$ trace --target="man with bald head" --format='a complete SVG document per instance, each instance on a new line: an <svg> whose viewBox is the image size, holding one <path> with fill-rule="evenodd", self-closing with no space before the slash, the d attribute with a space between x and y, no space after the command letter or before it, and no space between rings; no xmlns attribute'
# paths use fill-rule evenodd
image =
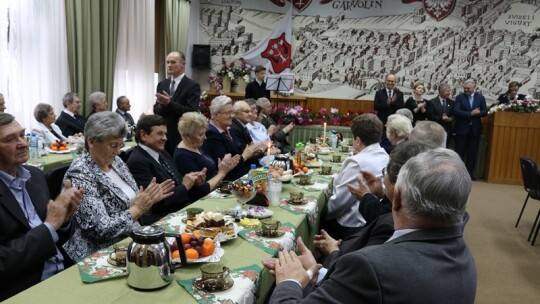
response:
<svg viewBox="0 0 540 304"><path fill-rule="evenodd" d="M180 141L181 137L178 131L177 126L179 119L184 113L199 110L200 94L201 94L200 85L185 75L185 56L182 52L174 51L167 55L166 60L167 73L168 77L157 85L156 101L154 108L154 113L161 116L166 120L167 126L168 138L165 149L171 156Z"/></svg>
<svg viewBox="0 0 540 304"><path fill-rule="evenodd" d="M395 114L397 110L404 107L404 101L403 94L400 90L395 87L396 81L396 77L393 73L386 76L385 86L386 87L376 92L374 102L374 108L377 112L377 115L381 121L385 124L389 115Z"/></svg>

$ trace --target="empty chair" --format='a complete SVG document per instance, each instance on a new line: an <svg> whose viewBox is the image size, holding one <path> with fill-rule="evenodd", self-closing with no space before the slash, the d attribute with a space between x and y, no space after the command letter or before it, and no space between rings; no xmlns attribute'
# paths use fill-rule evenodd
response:
<svg viewBox="0 0 540 304"><path fill-rule="evenodd" d="M525 157L521 156L520 158L520 162L524 187L527 193L527 195L516 223L515 227L517 227L521 218L529 198L530 197L540 201L540 174L536 165L535 162ZM535 231L534 236L532 240L532 245L534 245L540 226L538 222L540 215L540 210L539 210L530 233L528 240L530 241L534 231Z"/></svg>
<svg viewBox="0 0 540 304"><path fill-rule="evenodd" d="M46 174L46 178L48 186L50 193L50 197L53 199L60 194L62 187L62 182L65 174L70 165L71 164L67 164L52 170L48 173Z"/></svg>

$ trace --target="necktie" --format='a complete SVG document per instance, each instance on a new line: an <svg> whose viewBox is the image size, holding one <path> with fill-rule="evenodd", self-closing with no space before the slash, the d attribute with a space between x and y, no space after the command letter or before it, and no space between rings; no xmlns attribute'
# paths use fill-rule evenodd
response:
<svg viewBox="0 0 540 304"><path fill-rule="evenodd" d="M54 131L55 130L51 128L49 131L59 140L61 140L61 137Z"/></svg>
<svg viewBox="0 0 540 304"><path fill-rule="evenodd" d="M392 90L388 90L388 97L391 98L392 96Z"/></svg>
<svg viewBox="0 0 540 304"><path fill-rule="evenodd" d="M222 134L230 141L232 141L232 138L227 131L223 131Z"/></svg>
<svg viewBox="0 0 540 304"><path fill-rule="evenodd" d="M469 95L470 108L473 109L473 99L474 101L473 96L472 94L470 97Z"/></svg>
<svg viewBox="0 0 540 304"><path fill-rule="evenodd" d="M170 96L173 96L175 92L175 81L173 80L171 81L170 90Z"/></svg>
<svg viewBox="0 0 540 304"><path fill-rule="evenodd" d="M160 164L164 167L167 172L177 185L179 185L180 184L178 179L174 173L174 172L167 162L163 157L159 156L159 160Z"/></svg>

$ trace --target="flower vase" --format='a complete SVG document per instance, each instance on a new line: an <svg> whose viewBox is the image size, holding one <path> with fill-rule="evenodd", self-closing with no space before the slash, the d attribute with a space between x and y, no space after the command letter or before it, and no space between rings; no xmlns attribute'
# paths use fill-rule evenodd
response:
<svg viewBox="0 0 540 304"><path fill-rule="evenodd" d="M230 78L226 77L224 77L223 76L222 83L223 89L222 87L223 92L231 92L231 82Z"/></svg>
<svg viewBox="0 0 540 304"><path fill-rule="evenodd" d="M238 91L236 92L241 92L239 93L245 92L246 86L246 82L244 78L242 77L240 77L236 79L238 84L237 86Z"/></svg>
<svg viewBox="0 0 540 304"><path fill-rule="evenodd" d="M237 78L233 80L232 79L231 84L230 91L231 93L235 93L239 92L239 79Z"/></svg>

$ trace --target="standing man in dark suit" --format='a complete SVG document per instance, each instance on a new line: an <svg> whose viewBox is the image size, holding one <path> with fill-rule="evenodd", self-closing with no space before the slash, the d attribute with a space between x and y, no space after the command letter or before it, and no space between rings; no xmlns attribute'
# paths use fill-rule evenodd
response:
<svg viewBox="0 0 540 304"><path fill-rule="evenodd" d="M165 149L170 155L173 155L175 148L181 140L177 127L179 119L184 113L199 110L199 106L201 90L199 84L185 75L185 55L181 52L174 52L170 53L166 58L167 72L168 78L158 83L156 96L157 100L154 106L154 113L165 118L167 124L168 138Z"/></svg>
<svg viewBox="0 0 540 304"><path fill-rule="evenodd" d="M395 88L396 78L395 74L390 74L386 76L385 88L377 91L375 95L374 102L374 108L377 112L377 115L381 121L385 124L389 115L395 114L396 110L400 109L405 107L403 93L399 89Z"/></svg>
<svg viewBox="0 0 540 304"><path fill-rule="evenodd" d="M251 98L256 100L257 99L263 97L270 99L270 91L266 89L266 84L264 80L266 75L266 68L262 66L258 65L255 69L255 73L256 79L251 82L246 86L245 93L245 99Z"/></svg>
<svg viewBox="0 0 540 304"><path fill-rule="evenodd" d="M0 302L46 279L64 269L64 258L59 249L64 242L72 235L74 226L71 222L71 216L77 209L83 194L81 190L71 187L69 182L65 186L66 190L53 201L50 196L46 181L42 171L35 167L22 165L28 160L28 146L25 135L25 131L11 114L0 113L0 286Z"/></svg>
<svg viewBox="0 0 540 304"><path fill-rule="evenodd" d="M458 95L454 104L453 113L455 117L455 121L454 130L456 135L455 142L455 150L460 156L465 163L471 177L474 179L473 175L480 139L482 132L482 126L481 117L487 116L487 110L485 98L480 93L475 93L476 85L474 80L470 79L465 81L464 86L464 92Z"/></svg>
<svg viewBox="0 0 540 304"><path fill-rule="evenodd" d="M193 172L182 176L178 171L170 155L164 151L167 138L167 128L165 120L161 116L155 115L146 115L138 121L135 137L139 145L133 148L130 153L127 165L139 187L141 186L146 189L154 177L158 183L171 179L175 182L174 194L160 202L155 203L150 212L142 216L138 221L143 225L148 225L152 224L169 213L175 212L195 201L197 196L197 192L210 193L209 185L205 183L206 175L205 176L206 169L199 172Z"/></svg>
<svg viewBox="0 0 540 304"><path fill-rule="evenodd" d="M313 263L307 272L302 264L307 262L303 255L302 260L293 252L279 252L279 262L275 265L276 287L269 303L322 303L326 302L349 303L474 303L476 291L476 268L473 257L464 240L461 225L471 188L471 180L463 163L455 152L441 147L420 154L408 160L400 171L394 190L392 209L395 231L391 238L384 244L366 247L344 255L338 259L325 274L322 268L324 278L307 297L303 298L303 289L311 280L316 281L320 266Z"/></svg>
<svg viewBox="0 0 540 304"><path fill-rule="evenodd" d="M86 120L83 116L79 115L80 106L80 100L77 94L72 92L67 92L63 97L63 103L64 109L57 119L55 124L61 129L62 133L65 137L84 132L84 127L86 123Z"/></svg>
<svg viewBox="0 0 540 304"><path fill-rule="evenodd" d="M446 147L451 148L453 145L453 116L452 114L454 105L454 101L450 99L451 89L448 84L440 84L439 89L439 95L436 97L428 101L427 106L427 114L429 120L434 121L440 124L445 130L447 134L446 141Z"/></svg>
<svg viewBox="0 0 540 304"><path fill-rule="evenodd" d="M117 106L116 113L123 117L126 122L128 126L135 126L135 124L134 120L132 116L128 111L129 111L131 107L130 104L130 100L125 96L121 96L116 99Z"/></svg>

